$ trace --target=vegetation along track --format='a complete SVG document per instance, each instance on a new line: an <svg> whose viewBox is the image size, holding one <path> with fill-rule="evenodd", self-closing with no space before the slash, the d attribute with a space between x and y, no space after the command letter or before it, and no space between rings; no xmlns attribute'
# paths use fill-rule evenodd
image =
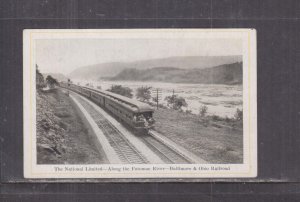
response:
<svg viewBox="0 0 300 202"><path fill-rule="evenodd" d="M145 157L129 142L119 130L104 117L101 113L94 109L94 107L89 103L85 100L79 96L74 94L74 95L78 100L80 103L91 116L103 133L107 138L111 146L113 147L120 159L123 163L140 164L144 164L149 163Z"/></svg>
<svg viewBox="0 0 300 202"><path fill-rule="evenodd" d="M160 156L165 163L174 164L190 164L191 162L183 155L158 139L151 135L151 131L150 131L148 136L144 136L144 140L149 147Z"/></svg>

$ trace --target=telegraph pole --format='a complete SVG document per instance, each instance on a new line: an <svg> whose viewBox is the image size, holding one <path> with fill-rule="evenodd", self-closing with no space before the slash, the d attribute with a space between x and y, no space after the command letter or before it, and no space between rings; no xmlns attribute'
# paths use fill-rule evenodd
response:
<svg viewBox="0 0 300 202"><path fill-rule="evenodd" d="M157 109L159 108L159 100L160 100L162 95L160 94L162 93L161 89L157 88L151 91L153 92L151 93L153 98L154 98L154 99L156 103Z"/></svg>
<svg viewBox="0 0 300 202"><path fill-rule="evenodd" d="M157 99L156 97L157 101L157 110L158 108L158 87L157 90Z"/></svg>

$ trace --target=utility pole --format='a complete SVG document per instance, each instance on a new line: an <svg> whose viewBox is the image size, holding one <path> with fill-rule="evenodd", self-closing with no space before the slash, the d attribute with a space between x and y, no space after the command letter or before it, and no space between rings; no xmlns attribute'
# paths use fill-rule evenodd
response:
<svg viewBox="0 0 300 202"><path fill-rule="evenodd" d="M160 100L162 95L160 94L162 93L161 89L157 88L154 90L152 90L152 96L153 96L156 103L157 109L159 108L159 100Z"/></svg>
<svg viewBox="0 0 300 202"><path fill-rule="evenodd" d="M158 108L158 88L157 91L157 99L156 97L157 103L157 110Z"/></svg>

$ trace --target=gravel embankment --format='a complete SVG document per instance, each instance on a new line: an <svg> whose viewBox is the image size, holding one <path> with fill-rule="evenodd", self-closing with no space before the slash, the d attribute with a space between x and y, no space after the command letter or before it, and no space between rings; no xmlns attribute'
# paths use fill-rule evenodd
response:
<svg viewBox="0 0 300 202"><path fill-rule="evenodd" d="M60 89L55 89L48 92L37 92L37 160L38 164L86 164L107 163L105 155L98 150L93 140L92 135L89 130L84 124L77 110L75 103Z"/></svg>

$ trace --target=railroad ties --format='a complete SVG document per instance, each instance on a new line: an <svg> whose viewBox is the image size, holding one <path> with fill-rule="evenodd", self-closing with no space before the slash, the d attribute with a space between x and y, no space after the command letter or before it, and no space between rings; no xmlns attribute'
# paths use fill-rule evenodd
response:
<svg viewBox="0 0 300 202"><path fill-rule="evenodd" d="M75 93L73 95L76 99L89 114L103 133L111 146L115 151L122 163L127 164L150 164L149 160L124 136L120 130L113 125L103 114L98 111L86 100L79 95ZM144 135L140 137L142 141L145 145L155 153L164 163L169 164L188 164L193 163L190 156L182 153L180 149L175 149L177 145L171 145L155 135L150 132L148 135Z"/></svg>
<svg viewBox="0 0 300 202"><path fill-rule="evenodd" d="M150 134L148 135L150 136L145 136L144 139L146 144L155 152L160 156L165 163L174 164L187 164L191 163L188 159L181 154L170 147L167 144L163 143L154 137Z"/></svg>
<svg viewBox="0 0 300 202"><path fill-rule="evenodd" d="M114 149L119 157L119 158L123 163L136 164L145 164L149 163L147 159L129 142L119 130L104 117L101 113L94 109L94 107L84 99L77 95L75 95L75 96L80 103L91 116L108 140L113 149Z"/></svg>

